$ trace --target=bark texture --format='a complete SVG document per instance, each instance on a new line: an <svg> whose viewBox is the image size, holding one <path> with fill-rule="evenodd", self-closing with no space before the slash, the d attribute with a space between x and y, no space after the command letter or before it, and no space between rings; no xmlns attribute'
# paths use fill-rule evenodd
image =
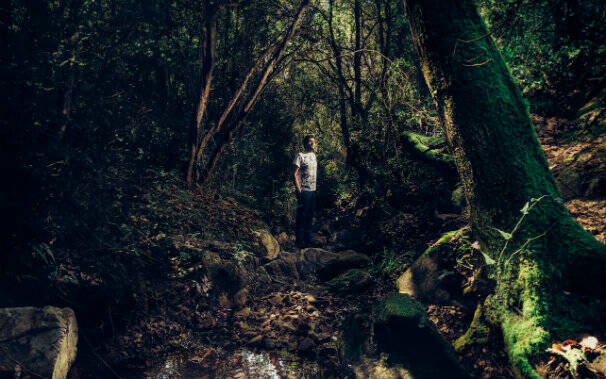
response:
<svg viewBox="0 0 606 379"><path fill-rule="evenodd" d="M510 359L521 376L536 377L530 359L544 349L552 338L572 338L571 333L583 332L601 306L593 300L604 291L605 247L579 226L566 210L528 115L527 106L477 11L473 0L405 0L407 14L425 80L433 97L459 173L470 209L472 228L486 253L495 259L496 293L487 301L491 320L502 327ZM536 203L524 216L521 212L527 202Z"/></svg>
<svg viewBox="0 0 606 379"><path fill-rule="evenodd" d="M202 137L202 123L209 101L215 63L217 18L219 9L210 6L205 24L205 30L202 49L202 59L200 79L200 91L190 130L190 144L191 152L186 177L188 184L192 185L194 181L199 178L199 170L197 166Z"/></svg>

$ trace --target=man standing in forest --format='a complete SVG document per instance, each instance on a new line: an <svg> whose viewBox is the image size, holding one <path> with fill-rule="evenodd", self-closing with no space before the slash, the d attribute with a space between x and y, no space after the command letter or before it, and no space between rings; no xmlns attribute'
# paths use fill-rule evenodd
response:
<svg viewBox="0 0 606 379"><path fill-rule="evenodd" d="M304 248L310 246L313 217L316 205L316 184L317 162L315 154L316 144L315 137L311 135L306 135L303 140L303 144L305 151L297 154L293 163L293 173L297 196L299 201L296 220L296 244L298 248Z"/></svg>

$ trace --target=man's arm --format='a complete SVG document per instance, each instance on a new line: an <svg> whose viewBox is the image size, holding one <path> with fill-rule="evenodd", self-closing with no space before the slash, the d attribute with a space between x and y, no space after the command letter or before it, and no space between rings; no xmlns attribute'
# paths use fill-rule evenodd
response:
<svg viewBox="0 0 606 379"><path fill-rule="evenodd" d="M299 166L295 165L293 165L293 169L294 183L296 188L297 194L298 195L300 195L302 190L301 187L301 182L299 172Z"/></svg>

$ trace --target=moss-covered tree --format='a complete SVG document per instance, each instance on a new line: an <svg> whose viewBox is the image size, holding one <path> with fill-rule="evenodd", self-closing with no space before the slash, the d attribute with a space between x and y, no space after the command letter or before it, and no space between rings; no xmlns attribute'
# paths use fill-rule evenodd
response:
<svg viewBox="0 0 606 379"><path fill-rule="evenodd" d="M424 76L435 102L459 172L470 209L472 228L485 253L493 258L497 283L494 295L488 298L485 305L488 319L502 328L507 350L513 365L521 376L538 377L532 366L532 359L542 352L552 339L566 337L579 332L596 320L600 305L596 300L604 291L605 247L579 225L569 214L563 203L528 115L527 106L477 11L474 0L405 0L407 15Z"/></svg>

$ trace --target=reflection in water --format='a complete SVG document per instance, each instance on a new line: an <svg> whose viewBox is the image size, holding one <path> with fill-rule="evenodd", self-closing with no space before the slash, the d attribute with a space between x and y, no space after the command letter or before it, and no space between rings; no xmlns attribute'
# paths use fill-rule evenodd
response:
<svg viewBox="0 0 606 379"><path fill-rule="evenodd" d="M268 355L258 354L250 351L244 350L240 352L243 364L238 373L234 373L236 378L251 378L276 379L280 379L278 368L272 362ZM284 369L284 365L282 361L278 359L278 364L282 372Z"/></svg>
<svg viewBox="0 0 606 379"><path fill-rule="evenodd" d="M172 358L168 358L170 359L167 359L162 368L159 369L157 373L155 373L155 375L146 377L149 379L170 379L178 377L175 368L175 363Z"/></svg>
<svg viewBox="0 0 606 379"><path fill-rule="evenodd" d="M256 353L249 350L238 350L228 356L222 357L220 366L210 368L199 361L189 360L182 356L170 357L160 366L146 373L145 379L180 379L212 378L255 379L300 379L312 377L317 377L320 371L317 364L307 364L303 365L287 356L278 357L278 355L264 352Z"/></svg>

